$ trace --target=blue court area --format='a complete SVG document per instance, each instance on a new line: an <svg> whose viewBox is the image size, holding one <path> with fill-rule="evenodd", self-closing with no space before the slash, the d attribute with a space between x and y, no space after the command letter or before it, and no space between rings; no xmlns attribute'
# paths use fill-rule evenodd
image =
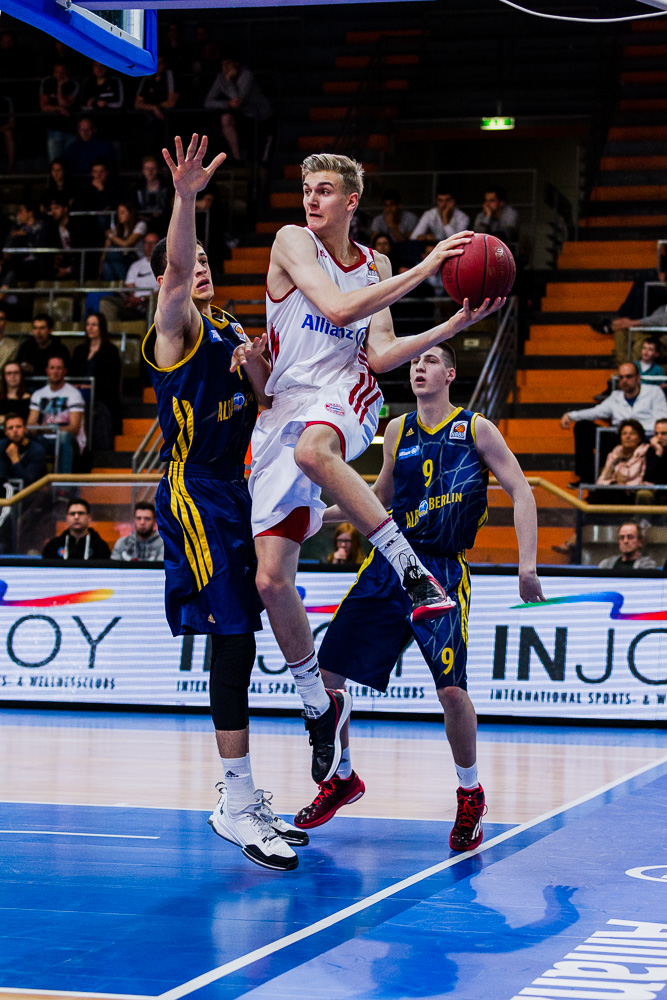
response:
<svg viewBox="0 0 667 1000"><path fill-rule="evenodd" d="M63 994L89 996L268 1000L401 1000L450 996L467 1000L512 1000L516 997L652 1000L667 986L667 778L664 761L550 815L519 826L487 825L484 844L470 855L452 855L446 847L450 823L344 817L311 832L311 845L300 850L300 868L287 876L271 873L247 863L240 851L212 834L203 811L2 802L0 829L0 994ZM642 740L664 745L666 733L642 733ZM503 726L482 733L482 738L501 739ZM189 717L183 725L206 725L208 720ZM55 726L68 713L52 713ZM280 720L263 720L265 725L280 728Z"/></svg>

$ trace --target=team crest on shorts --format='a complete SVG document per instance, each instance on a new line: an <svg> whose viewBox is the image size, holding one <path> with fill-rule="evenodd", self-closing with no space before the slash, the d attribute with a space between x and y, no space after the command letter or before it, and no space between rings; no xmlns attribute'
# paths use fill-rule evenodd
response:
<svg viewBox="0 0 667 1000"><path fill-rule="evenodd" d="M329 411L335 414L340 416L344 416L345 410L340 404L336 403L326 403L325 408Z"/></svg>
<svg viewBox="0 0 667 1000"><path fill-rule="evenodd" d="M233 410L236 411L242 409L245 403L245 397L243 393L235 393L233 399Z"/></svg>
<svg viewBox="0 0 667 1000"><path fill-rule="evenodd" d="M467 431L468 423L467 421L457 421L452 427L450 431L449 438L451 440L465 440Z"/></svg>

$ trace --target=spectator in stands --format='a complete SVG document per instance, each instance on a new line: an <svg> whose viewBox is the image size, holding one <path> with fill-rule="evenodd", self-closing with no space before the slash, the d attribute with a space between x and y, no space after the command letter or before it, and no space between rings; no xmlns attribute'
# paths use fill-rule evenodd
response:
<svg viewBox="0 0 667 1000"><path fill-rule="evenodd" d="M363 562L365 557L360 534L350 522L343 522L337 526L334 533L333 550L329 553L327 561L332 564L354 566L358 566Z"/></svg>
<svg viewBox="0 0 667 1000"><path fill-rule="evenodd" d="M270 103L259 87L251 70L243 65L234 56L226 55L221 60L220 71L209 90L204 102L206 109L222 111L220 120L222 132L231 152L232 160L238 163L242 161L239 133L241 125L251 125L247 146L255 152L251 160L264 164L269 160L273 142L274 129L273 110Z"/></svg>
<svg viewBox="0 0 667 1000"><path fill-rule="evenodd" d="M126 201L120 203L117 208L114 221L105 234L105 252L101 258L99 267L102 279L106 281L123 280L131 263L139 258L133 249L143 238L147 231L147 225L145 221L137 217L136 205Z"/></svg>
<svg viewBox="0 0 667 1000"><path fill-rule="evenodd" d="M23 416L14 412L9 412L4 419L5 438L0 441L0 480L17 479L21 480L24 488L46 475L47 471L46 451L41 443L37 440L29 438L26 432L26 422Z"/></svg>
<svg viewBox="0 0 667 1000"><path fill-rule="evenodd" d="M166 123L168 112L175 107L179 99L179 94L176 88L174 76L164 56L158 56L157 61L156 73L152 76L142 78L135 99L134 106L135 110L145 112L145 120L144 124L146 132L145 139L149 148L158 143L163 144L166 139Z"/></svg>
<svg viewBox="0 0 667 1000"><path fill-rule="evenodd" d="M667 419L656 420L654 434L650 441L646 456L646 466L644 481L647 486L667 486ZM646 504L665 504L667 497L667 491L663 490L656 491L651 489L637 490L637 503Z"/></svg>
<svg viewBox="0 0 667 1000"><path fill-rule="evenodd" d="M631 348L633 357L640 352L644 341L642 334L643 327L657 327L664 328L667 335L667 305L660 305L650 315L635 319L631 319L627 317L618 317L612 321L604 320L598 324L592 324L593 328L600 332L608 334L613 332L615 355L617 359L627 359L628 353L628 330L638 330L639 338L633 332Z"/></svg>
<svg viewBox="0 0 667 1000"><path fill-rule="evenodd" d="M7 94L0 95L0 134L3 139L6 161L6 172L11 173L14 169L16 149L15 138L15 123L14 105L11 99Z"/></svg>
<svg viewBox="0 0 667 1000"><path fill-rule="evenodd" d="M473 230L478 233L485 233L496 236L508 245L514 252L517 248L519 227L518 213L511 205L506 204L506 194L504 188L497 185L485 192L482 209L474 219Z"/></svg>
<svg viewBox="0 0 667 1000"><path fill-rule="evenodd" d="M665 373L658 361L661 349L660 341L648 336L642 343L640 356L636 363L640 372L642 383L653 384L658 384L664 387L667 383L663 381L656 383L656 377L665 380ZM611 379L607 382L607 389L601 394L594 396L595 402L600 402L608 396L614 387Z"/></svg>
<svg viewBox="0 0 667 1000"><path fill-rule="evenodd" d="M143 241L144 256L131 264L125 278L125 287L133 290L128 293L124 293L119 298L115 296L105 296L100 303L100 310L108 320L113 321L118 319L133 320L143 319L147 317L151 291L157 295L159 287L150 265L150 260L153 250L161 238L157 233L148 232Z"/></svg>
<svg viewBox="0 0 667 1000"><path fill-rule="evenodd" d="M85 403L80 391L66 381L67 368L62 358L58 356L51 356L46 367L47 385L35 391L31 396L28 423L29 428L41 428L58 431L58 472L72 473L76 461L86 448L86 435L84 425ZM44 445L48 454L55 454L55 437L44 437Z"/></svg>
<svg viewBox="0 0 667 1000"><path fill-rule="evenodd" d="M72 358L71 373L73 377L87 376L95 378L92 436L92 452L114 450L114 434L122 434L121 369L121 361L119 351L109 338L106 317L100 313L91 313L86 320L86 341L75 348Z"/></svg>
<svg viewBox="0 0 667 1000"><path fill-rule="evenodd" d="M92 75L85 80L82 87L81 107L89 111L117 111L121 109L124 101L124 89L121 79L110 72L108 68L99 62L93 61L91 65Z"/></svg>
<svg viewBox="0 0 667 1000"><path fill-rule="evenodd" d="M167 216L170 206L170 193L163 180L157 158L153 155L147 155L142 158L142 170L143 180L136 190L136 199L138 207L139 217L145 220L151 229L155 230L162 236L164 232Z"/></svg>
<svg viewBox="0 0 667 1000"><path fill-rule="evenodd" d="M67 148L65 158L69 170L76 175L90 175L94 162L103 162L110 170L114 165L115 161L113 148L107 139L100 136L91 115L82 115L77 124L77 136Z"/></svg>
<svg viewBox="0 0 667 1000"><path fill-rule="evenodd" d="M413 231L418 224L417 216L412 212L405 210L402 205L402 198L400 192L394 189L389 189L382 193L382 212L374 217L371 222L371 244L377 235L388 236L395 244L410 239Z"/></svg>
<svg viewBox="0 0 667 1000"><path fill-rule="evenodd" d="M377 234L371 241L370 245L372 249L386 256L390 261L392 268L392 274L397 274L401 269L406 271L407 267L403 267L403 263L399 253L395 245L389 236L382 234Z"/></svg>
<svg viewBox="0 0 667 1000"><path fill-rule="evenodd" d="M4 424L7 414L11 412L18 414L27 422L28 417L30 396L26 388L22 371L17 361L11 359L5 363L0 380L0 424Z"/></svg>
<svg viewBox="0 0 667 1000"><path fill-rule="evenodd" d="M620 444L616 445L608 455L604 466L596 481L597 486L639 486L645 481L646 457L649 446L645 441L644 428L636 419L630 418L621 422L619 426ZM628 491L624 489L595 491L589 495L589 502L602 504L609 503L634 503L637 495L635 491Z"/></svg>
<svg viewBox="0 0 667 1000"><path fill-rule="evenodd" d="M76 210L97 214L84 219L83 229L87 246L102 246L104 242L118 202L117 189L106 164L102 159L94 161L91 167L89 184L83 188L75 204ZM87 260L87 270L99 276L99 261Z"/></svg>
<svg viewBox="0 0 667 1000"><path fill-rule="evenodd" d="M168 65L178 78L185 72L190 70L190 64L188 60L188 56L187 47L183 41L181 33L181 26L176 22L171 22L168 26L166 34L159 47L159 51L165 52L165 58Z"/></svg>
<svg viewBox="0 0 667 1000"><path fill-rule="evenodd" d="M140 502L135 505L133 520L133 530L126 536L118 539L113 548L111 555L111 560L151 562L164 560L164 544L157 530L155 511L155 507L152 503Z"/></svg>
<svg viewBox="0 0 667 1000"><path fill-rule="evenodd" d="M11 286L17 282L26 281L32 284L40 277L44 262L39 254L31 254L28 249L44 247L46 242L46 223L40 216L37 206L25 199L19 206L14 223L6 238L5 247L15 249L26 248L26 254L5 254L2 271L2 285Z"/></svg>
<svg viewBox="0 0 667 1000"><path fill-rule="evenodd" d="M592 483L594 470L595 420L608 420L617 431L623 421L634 417L647 433L652 435L656 420L667 416L667 401L662 390L656 386L642 384L638 366L634 363L628 362L621 365L618 370L619 389L613 391L608 398L593 407L567 412L561 417L561 425L565 430L574 423L575 471L581 482ZM618 443L618 439L611 435L603 435L604 454L599 455L600 462L605 459L610 449Z"/></svg>
<svg viewBox="0 0 667 1000"><path fill-rule="evenodd" d="M31 336L22 342L18 349L16 359L24 375L45 376L48 360L53 357L58 357L62 359L65 366L69 365L70 355L66 345L53 335L53 320L48 314L39 314L33 318Z"/></svg>
<svg viewBox="0 0 667 1000"><path fill-rule="evenodd" d="M633 522L625 522L619 527L617 536L619 555L613 555L602 560L599 564L599 568L608 569L653 569L658 567L655 562L650 556L642 556L643 538L643 532L641 526Z"/></svg>
<svg viewBox="0 0 667 1000"><path fill-rule="evenodd" d="M0 305L0 370L4 370L5 366L15 357L17 350L17 345L16 340L5 337L5 332L7 317L6 309Z"/></svg>
<svg viewBox="0 0 667 1000"><path fill-rule="evenodd" d="M67 173L65 163L61 158L51 162L49 180L47 186L40 197L40 207L43 212L47 212L54 199L61 203L66 203L71 210L75 196L74 187Z"/></svg>
<svg viewBox="0 0 667 1000"><path fill-rule="evenodd" d="M90 505L85 499L72 500L68 507L66 520L67 524L66 530L46 543L42 553L43 559L82 560L105 560L110 558L110 551L108 545L94 529L90 527Z"/></svg>
<svg viewBox="0 0 667 1000"><path fill-rule="evenodd" d="M82 243L79 235L80 229L76 225L76 220L70 220L69 206L66 201L54 199L50 204L47 234L47 244L51 247L60 247L63 252L48 258L49 263L43 271L48 278L59 281L76 278L79 272L78 262L70 251Z"/></svg>
<svg viewBox="0 0 667 1000"><path fill-rule="evenodd" d="M64 155L67 146L73 139L75 130L72 119L72 115L79 92L79 85L70 75L68 66L64 60L58 59L53 62L52 75L41 79L39 94L39 109L46 116L41 122L41 127L47 129L47 149L49 160L53 161Z"/></svg>
<svg viewBox="0 0 667 1000"><path fill-rule="evenodd" d="M411 234L411 239L416 240L437 242L446 239L459 232L468 229L470 223L469 216L456 206L456 199L450 188L441 185L436 195L436 203L435 207L424 212Z"/></svg>
<svg viewBox="0 0 667 1000"><path fill-rule="evenodd" d="M193 51L195 53L191 68L193 80L193 92L194 106L200 106L209 90L219 70L221 57L219 42L213 37L209 24L202 23L196 27Z"/></svg>

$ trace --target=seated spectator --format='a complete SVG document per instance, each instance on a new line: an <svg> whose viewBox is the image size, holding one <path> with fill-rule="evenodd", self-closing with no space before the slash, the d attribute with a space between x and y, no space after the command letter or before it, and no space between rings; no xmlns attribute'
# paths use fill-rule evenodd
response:
<svg viewBox="0 0 667 1000"><path fill-rule="evenodd" d="M371 233L371 243L379 234L390 238L395 244L410 239L413 231L418 224L417 216L412 212L405 210L402 206L402 200L400 192L390 188L382 194L382 212L373 218L370 225Z"/></svg>
<svg viewBox="0 0 667 1000"><path fill-rule="evenodd" d="M239 133L240 124L250 122L255 126L248 139L254 140L256 132L256 148L251 159L264 164L268 162L273 144L274 124L272 106L259 87L251 70L243 65L234 56L228 55L221 59L221 71L214 81L204 101L205 108L212 110L221 109L221 130L230 150L233 161L238 163L242 161ZM254 141L247 143L253 149Z"/></svg>
<svg viewBox="0 0 667 1000"><path fill-rule="evenodd" d="M46 223L41 217L36 205L26 200L20 204L15 219L15 223L5 239L5 247L15 249L26 248L26 254L5 254L2 269L2 284L10 287L23 280L31 284L40 278L44 263L43 255L31 254L30 249L46 246Z"/></svg>
<svg viewBox="0 0 667 1000"><path fill-rule="evenodd" d="M333 550L328 556L328 562L339 565L359 566L365 558L361 540L361 535L350 522L343 522L337 526L334 533Z"/></svg>
<svg viewBox="0 0 667 1000"><path fill-rule="evenodd" d="M26 423L22 415L11 412L6 415L4 425L5 439L0 440L0 480L17 479L22 481L23 488L30 485L47 474L46 452L42 444L37 440L29 438L26 433Z"/></svg>
<svg viewBox="0 0 667 1000"><path fill-rule="evenodd" d="M69 145L66 150L65 159L70 172L76 175L90 175L93 164L101 161L110 169L114 166L115 160L113 148L107 139L100 136L91 115L83 115L78 121L76 129L77 133L76 137Z"/></svg>
<svg viewBox="0 0 667 1000"><path fill-rule="evenodd" d="M9 360L4 366L0 380L0 425L4 424L8 413L18 414L26 423L28 418L30 395L26 389L22 371L17 361Z"/></svg>
<svg viewBox="0 0 667 1000"><path fill-rule="evenodd" d="M388 258L392 267L392 274L398 274L402 267L402 262L391 237L383 234L378 234L372 239L370 244L371 248L378 253L382 254Z"/></svg>
<svg viewBox="0 0 667 1000"><path fill-rule="evenodd" d="M104 236L108 231L113 212L118 204L117 188L107 165L102 159L93 161L90 172L90 182L82 188L74 204L77 210L86 212L97 213L97 218L87 219L86 230L87 240L90 246L101 245Z"/></svg>
<svg viewBox="0 0 667 1000"><path fill-rule="evenodd" d="M667 259L661 251L657 272L642 271L635 276L630 290L618 310L616 321L607 317L591 323L592 329L599 333L610 335L614 333L616 359L619 364L626 360L637 360L639 352L638 339L633 336L632 345L632 357L628 357L628 335L621 332L630 328L617 320L640 320L644 318L646 306L648 306L648 312L653 313L657 307L667 304L667 288L665 284L667 277ZM657 279L662 284L661 288L650 287L646 296L646 282L653 282Z"/></svg>
<svg viewBox="0 0 667 1000"><path fill-rule="evenodd" d="M667 419L658 419L655 424L654 434L650 441L646 456L646 466L644 481L647 486L667 486ZM646 504L657 504L664 505L667 500L667 490L661 490L657 491L649 489L637 490L637 503Z"/></svg>
<svg viewBox="0 0 667 1000"><path fill-rule="evenodd" d="M118 296L105 296L100 303L100 310L109 321L120 319L134 320L146 318L151 292L157 294L159 285L153 273L150 263L151 255L160 238L158 234L153 232L148 232L143 241L144 256L131 264L125 277L125 287L133 290Z"/></svg>
<svg viewBox="0 0 667 1000"><path fill-rule="evenodd" d="M147 231L147 225L145 221L137 217L136 207L128 202L121 202L117 208L114 221L105 234L105 251L102 255L99 266L101 278L106 281L123 280L131 263L138 259L138 254L132 249L142 240Z"/></svg>
<svg viewBox="0 0 667 1000"><path fill-rule="evenodd" d="M33 318L31 335L21 343L17 351L16 360L25 375L40 376L45 376L48 360L52 357L61 357L66 367L69 363L70 357L69 351L64 343L52 335L53 321L48 314L39 314Z"/></svg>
<svg viewBox="0 0 667 1000"><path fill-rule="evenodd" d="M517 250L519 224L517 211L511 206L506 203L506 193L500 185L485 191L482 209L475 218L472 229L478 233L485 233L496 236L508 245L513 252Z"/></svg>
<svg viewBox="0 0 667 1000"><path fill-rule="evenodd" d="M456 206L456 200L450 189L443 186L438 189L435 207L426 211L421 217L411 234L411 239L424 241L425 240L436 242L446 239L457 233L468 229L470 223L469 216Z"/></svg>
<svg viewBox="0 0 667 1000"><path fill-rule="evenodd" d="M632 333L631 349L633 357L641 351L641 347L645 341L645 335L642 331L646 327L664 327L667 335L667 305L660 305L649 315L636 319L631 319L627 317L618 317L610 321L605 319L601 323L591 324L598 332L614 334L614 349L616 358L627 359L628 353L629 330L637 330L638 334Z"/></svg>
<svg viewBox="0 0 667 1000"><path fill-rule="evenodd" d="M636 419L644 429L645 433L652 435L656 420L667 416L667 401L662 390L656 386L642 384L638 366L631 361L621 365L618 370L619 389L613 391L608 397L593 407L567 412L561 417L561 426L566 429L574 423L575 471L581 482L591 483L594 476L595 420L607 420L617 431L622 421L632 418ZM619 440L611 435L603 435L604 454L599 455L600 463Z"/></svg>
<svg viewBox="0 0 667 1000"><path fill-rule="evenodd" d="M47 234L47 242L50 247L60 247L62 252L48 258L50 263L45 270L46 277L55 281L70 280L75 279L79 273L79 260L69 251L82 244L81 227L76 225L77 220L71 220L67 201L54 199L50 204Z"/></svg>
<svg viewBox="0 0 667 1000"><path fill-rule="evenodd" d="M15 139L15 119L14 106L11 98L5 94L0 96L0 134L3 139L6 162L6 171L10 173L14 170L16 148Z"/></svg>
<svg viewBox="0 0 667 1000"><path fill-rule="evenodd" d="M42 553L43 559L82 560L105 560L110 558L110 551L108 545L94 529L90 527L90 505L86 500L80 499L71 501L68 507L66 520L67 524L66 530L46 543Z"/></svg>
<svg viewBox="0 0 667 1000"><path fill-rule="evenodd" d="M643 532L641 526L633 522L626 522L619 527L617 536L619 555L613 555L602 560L599 564L599 568L608 569L653 569L658 567L655 562L650 556L642 556L643 538Z"/></svg>
<svg viewBox="0 0 667 1000"><path fill-rule="evenodd" d="M46 213L54 200L67 205L70 209L74 206L75 195L74 186L69 177L64 161L56 158L50 165L49 181L40 198L40 209Z"/></svg>
<svg viewBox="0 0 667 1000"><path fill-rule="evenodd" d="M659 362L661 351L661 345L658 339L651 337L647 337L642 341L640 357L637 363L643 381L646 381L646 376L651 377L665 377L665 373L663 368Z"/></svg>
<svg viewBox="0 0 667 1000"><path fill-rule="evenodd" d="M136 198L138 207L139 217L145 220L150 228L154 229L162 236L166 227L166 223L171 201L170 193L162 178L158 161L156 157L152 155L143 156L142 165L143 180L136 190Z"/></svg>
<svg viewBox="0 0 667 1000"><path fill-rule="evenodd" d="M128 561L164 561L164 544L157 530L154 504L146 502L140 502L135 505L133 521L134 525L133 529L129 535L118 539L113 548L111 555L111 560Z"/></svg>
<svg viewBox="0 0 667 1000"><path fill-rule="evenodd" d="M84 425L84 417L85 405L83 397L78 389L66 382L67 367L61 357L55 356L49 359L46 370L48 384L31 395L27 428L38 428L57 431L58 452L58 472L72 473L76 461L86 448L86 435ZM42 438L47 454L55 455L55 438L46 436Z"/></svg>
<svg viewBox="0 0 667 1000"><path fill-rule="evenodd" d="M93 61L91 65L92 75L85 80L82 87L81 105L84 110L93 111L116 111L122 108L124 97L124 90L121 78L111 73L109 69L100 62Z"/></svg>
<svg viewBox="0 0 667 1000"><path fill-rule="evenodd" d="M86 342L77 345L72 355L71 374L74 377L86 376L95 378L92 429L93 439L91 445L93 451L103 451L114 450L114 434L122 434L121 369L121 361L119 351L109 338L106 317L100 313L91 313L86 320Z"/></svg>
<svg viewBox="0 0 667 1000"><path fill-rule="evenodd" d="M630 418L621 422L619 426L620 443L609 452L603 469L596 481L596 485L613 486L639 486L645 481L646 457L649 446L645 441L644 428L637 420ZM598 504L613 503L635 503L637 493L620 489L614 490L595 491L589 495L589 502Z"/></svg>
<svg viewBox="0 0 667 1000"><path fill-rule="evenodd" d="M16 355L18 346L15 340L5 336L5 332L7 317L6 311L4 307L0 305L0 370L4 369L8 362L10 362Z"/></svg>
<svg viewBox="0 0 667 1000"><path fill-rule="evenodd" d="M45 118L41 119L41 127L47 129L47 152L50 161L54 161L63 156L68 145L73 139L75 131L72 115L79 92L79 84L70 77L69 68L64 60L58 59L53 62L52 75L41 79L39 94L39 108Z"/></svg>
<svg viewBox="0 0 667 1000"><path fill-rule="evenodd" d="M155 75L142 78L136 95L134 105L135 111L143 111L146 115L145 125L148 133L146 138L149 149L156 139L164 142L166 134L165 125L167 113L178 104L179 95L177 91L173 73L169 67L164 56L158 56Z"/></svg>

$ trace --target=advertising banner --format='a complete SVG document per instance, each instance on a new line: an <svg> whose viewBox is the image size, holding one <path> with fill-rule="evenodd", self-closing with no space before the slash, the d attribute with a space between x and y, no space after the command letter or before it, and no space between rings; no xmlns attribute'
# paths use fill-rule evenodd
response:
<svg viewBox="0 0 667 1000"><path fill-rule="evenodd" d="M667 584L662 578L612 578L586 574L542 576L546 604L520 605L517 576L473 571L469 636L468 687L478 714L535 716L580 719L666 720L667 716ZM203 636L172 638L163 614L163 570L153 569L5 565L0 567L0 700L86 703L207 706L211 643ZM352 681L350 687L357 709L411 713L440 712L431 675L417 647L412 643L397 662L386 694ZM251 708L301 708L292 680L266 621L264 631L257 636L257 656L250 693ZM337 605L355 579L351 573L300 572L297 581L318 645Z"/></svg>

